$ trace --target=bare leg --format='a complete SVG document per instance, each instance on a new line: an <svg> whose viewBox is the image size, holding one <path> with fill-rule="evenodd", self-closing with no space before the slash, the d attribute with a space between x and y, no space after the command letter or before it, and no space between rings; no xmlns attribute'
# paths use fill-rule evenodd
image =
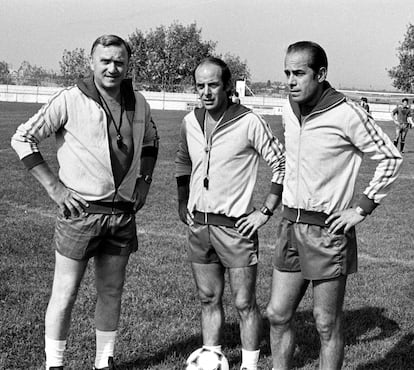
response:
<svg viewBox="0 0 414 370"><path fill-rule="evenodd" d="M267 309L267 314L270 324L270 335L273 365L274 370L286 370L290 368L295 346L295 338L293 324L293 318L297 308L306 291L309 281L303 279L301 272L283 272L273 269L273 275L271 297Z"/></svg>
<svg viewBox="0 0 414 370"><path fill-rule="evenodd" d="M239 268L229 268L230 283L235 305L240 318L240 329L242 348L249 351L254 351L259 349L261 329L261 317L259 309L256 302L256 287L257 265Z"/></svg>
<svg viewBox="0 0 414 370"><path fill-rule="evenodd" d="M221 344L222 330L224 322L224 314L222 304L222 298L224 286L224 267L219 264L204 264L192 263L192 268L194 277L202 307L201 321L203 341L203 345L214 346Z"/></svg>
<svg viewBox="0 0 414 370"><path fill-rule="evenodd" d="M316 322L316 326L321 340L320 361L319 370L334 370L341 369L343 361L344 351L343 318L343 306L346 283L347 276L341 276L334 279L322 281L313 281L314 305L314 317Z"/></svg>
<svg viewBox="0 0 414 370"><path fill-rule="evenodd" d="M69 331L72 308L75 302L80 284L88 262L87 260L74 260L55 252L55 270L52 291L45 317L45 331L48 338L56 340L65 340Z"/></svg>
<svg viewBox="0 0 414 370"><path fill-rule="evenodd" d="M95 256L95 271L97 294L98 295L95 312L95 321L97 329L103 331L113 331L117 329L120 317L121 301L125 277L125 271L129 256L104 255Z"/></svg>

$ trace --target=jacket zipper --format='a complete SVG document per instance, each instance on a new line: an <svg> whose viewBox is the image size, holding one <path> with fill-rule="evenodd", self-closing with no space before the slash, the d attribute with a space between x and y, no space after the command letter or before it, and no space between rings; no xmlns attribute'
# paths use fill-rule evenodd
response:
<svg viewBox="0 0 414 370"><path fill-rule="evenodd" d="M222 128L234 121L245 115L250 112L246 112L242 114L227 121L223 123L219 120L218 122L211 132L210 137L206 139L206 122L204 122L204 126L203 135L206 145L204 150L206 154L205 153L204 174L203 185L204 189L208 190L209 184L209 175L210 161L212 146L212 139L214 134ZM224 118L224 113L223 116Z"/></svg>

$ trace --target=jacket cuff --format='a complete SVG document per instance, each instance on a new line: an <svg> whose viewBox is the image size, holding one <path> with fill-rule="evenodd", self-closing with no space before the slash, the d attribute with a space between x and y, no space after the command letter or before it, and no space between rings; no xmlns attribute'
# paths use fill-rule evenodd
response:
<svg viewBox="0 0 414 370"><path fill-rule="evenodd" d="M184 175L176 178L178 188L179 187L184 186L188 186L190 183L190 175Z"/></svg>
<svg viewBox="0 0 414 370"><path fill-rule="evenodd" d="M364 193L361 198L358 205L368 214L371 214L373 211L379 204L374 202L371 198L370 200Z"/></svg>
<svg viewBox="0 0 414 370"><path fill-rule="evenodd" d="M158 154L158 147L152 146L147 146L149 147L144 147L142 148L141 157L150 157L157 158Z"/></svg>
<svg viewBox="0 0 414 370"><path fill-rule="evenodd" d="M271 184L270 193L276 195L281 196L283 189L283 185L281 184L276 183L272 182Z"/></svg>
<svg viewBox="0 0 414 370"><path fill-rule="evenodd" d="M30 154L27 156L21 159L21 160L28 170L29 170L40 164L45 162L42 156L39 152L35 152L35 153Z"/></svg>

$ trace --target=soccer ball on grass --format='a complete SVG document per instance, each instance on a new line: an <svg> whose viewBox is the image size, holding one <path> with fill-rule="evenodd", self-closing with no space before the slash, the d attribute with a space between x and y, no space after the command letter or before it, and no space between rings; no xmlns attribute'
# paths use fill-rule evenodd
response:
<svg viewBox="0 0 414 370"><path fill-rule="evenodd" d="M190 355L187 360L185 370L229 370L229 365L227 360L224 355L220 352L215 351L208 349L203 348L199 348Z"/></svg>

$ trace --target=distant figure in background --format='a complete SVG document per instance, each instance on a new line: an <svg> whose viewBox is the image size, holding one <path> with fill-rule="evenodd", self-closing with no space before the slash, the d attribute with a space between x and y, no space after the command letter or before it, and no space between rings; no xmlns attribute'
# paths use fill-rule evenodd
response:
<svg viewBox="0 0 414 370"><path fill-rule="evenodd" d="M365 97L361 97L360 102L360 104L369 114L370 110L370 109L367 98Z"/></svg>
<svg viewBox="0 0 414 370"><path fill-rule="evenodd" d="M309 285L311 285L313 296L313 314L321 343L319 365L319 370L337 370L341 368L344 354L343 307L347 276L357 271L357 255L355 226L364 220L386 195L397 176L402 162L401 155L388 137L365 110L331 87L327 80L328 62L326 54L321 45L308 41L301 41L289 46L285 58L285 73L290 93L288 101L283 110L283 121L285 130L286 170L283 186L282 202L283 206L282 219L277 229L275 240L274 264L271 297L267 310L267 316L271 325L270 336L274 370L289 370L295 348L294 315ZM358 201L353 205L355 184L364 153L378 162L372 178Z"/></svg>
<svg viewBox="0 0 414 370"><path fill-rule="evenodd" d="M401 153L404 153L405 140L409 129L411 126L410 122L413 114L411 109L407 97L402 100L402 106L398 105L392 112L392 117L395 124L395 128L396 132L394 141L394 145L398 148L398 142L400 142L400 149Z"/></svg>
<svg viewBox="0 0 414 370"><path fill-rule="evenodd" d="M258 255L258 229L268 221L280 201L285 163L283 147L273 135L267 123L244 105L231 103L231 73L225 62L217 58L205 58L196 68L193 75L196 88L203 106L186 115L182 122L180 140L175 161L178 193L178 210L181 221L188 225L188 255L202 307L201 320L203 347L221 352L224 317L222 296L224 291L225 273L227 269L233 299L240 319L240 334L242 346L242 370L256 370L259 357L260 332L262 319L256 300L256 286ZM271 167L272 175L268 193L261 207L253 207L253 197L260 157Z"/></svg>
<svg viewBox="0 0 414 370"><path fill-rule="evenodd" d="M232 102L235 104L240 104L241 100L240 102L239 93L236 91L235 90L232 96Z"/></svg>
<svg viewBox="0 0 414 370"><path fill-rule="evenodd" d="M90 60L92 76L56 94L31 119L19 126L12 140L12 146L31 173L43 186L50 197L59 207L55 230L55 270L52 291L45 319L45 337L46 369L63 370L63 360L72 312L79 288L90 258L94 259L97 296L95 310L96 346L95 369L114 369L113 354L119 319L126 267L130 254L137 250L138 244L136 233L135 213L145 204L158 151L158 134L148 104L142 95L134 91L131 81L125 79L131 54L130 46L120 37L113 35L104 35L95 40L92 46ZM53 173L39 152L38 143L52 135L56 136L59 176ZM84 369L90 367L85 363Z"/></svg>

